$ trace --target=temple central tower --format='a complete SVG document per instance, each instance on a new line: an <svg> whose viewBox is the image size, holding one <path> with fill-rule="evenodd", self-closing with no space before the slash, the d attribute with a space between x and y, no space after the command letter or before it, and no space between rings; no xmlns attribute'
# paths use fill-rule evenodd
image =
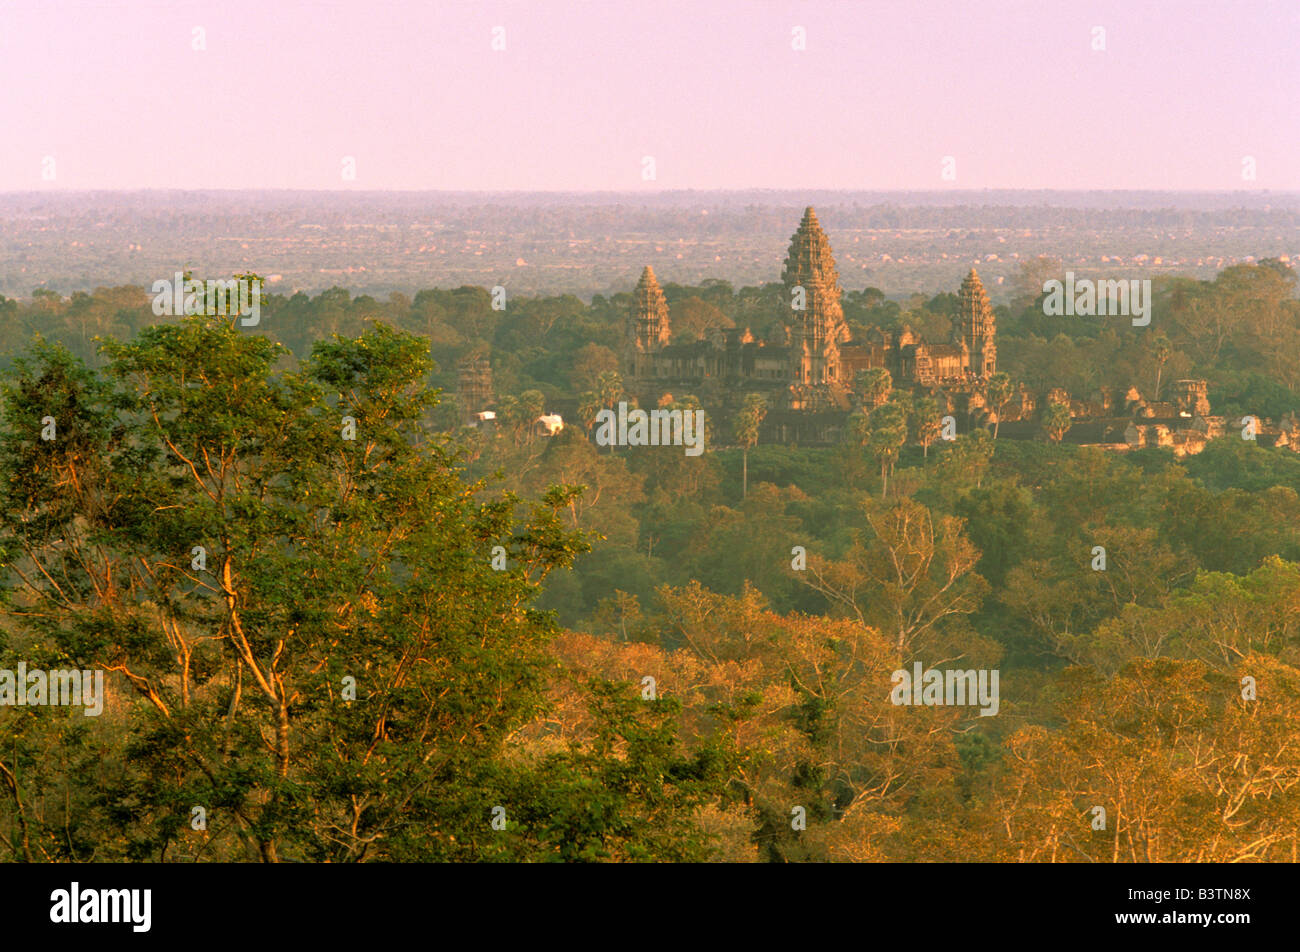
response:
<svg viewBox="0 0 1300 952"><path fill-rule="evenodd" d="M801 384L813 385L839 382L840 368L839 344L847 340L851 334L844 320L841 302L842 291L829 241L818 220L814 208L806 208L800 224L792 238L782 274L790 310L788 322L797 365L792 368L792 377Z"/></svg>

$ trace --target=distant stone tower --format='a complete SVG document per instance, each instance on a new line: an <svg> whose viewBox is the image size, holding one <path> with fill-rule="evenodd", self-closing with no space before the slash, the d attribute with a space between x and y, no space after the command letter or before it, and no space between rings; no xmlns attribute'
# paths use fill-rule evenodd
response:
<svg viewBox="0 0 1300 952"><path fill-rule="evenodd" d="M812 206L806 208L800 224L792 238L782 274L790 316L788 322L798 365L791 368L793 379L806 386L839 382L840 368L839 344L848 339L850 333L844 320L841 302L842 290L829 241L818 220Z"/></svg>
<svg viewBox="0 0 1300 952"><path fill-rule="evenodd" d="M633 377L639 378L653 376L653 361L649 358L669 343L671 332L669 312L667 301L651 267L646 265L634 292L634 303L628 320L628 368Z"/></svg>
<svg viewBox="0 0 1300 952"><path fill-rule="evenodd" d="M976 271L973 267L962 282L959 294L959 312L957 326L958 341L968 348L970 355L970 372L978 377L988 378L996 372L995 317L988 296Z"/></svg>
<svg viewBox="0 0 1300 952"><path fill-rule="evenodd" d="M1210 413L1210 404L1208 400L1208 382L1203 379L1183 379L1175 382L1175 402L1179 410L1193 416L1208 417Z"/></svg>
<svg viewBox="0 0 1300 952"><path fill-rule="evenodd" d="M473 422L476 414L490 407L494 399L491 365L487 357L480 355L472 355L460 361L457 367L457 400L461 413L462 423L467 424Z"/></svg>

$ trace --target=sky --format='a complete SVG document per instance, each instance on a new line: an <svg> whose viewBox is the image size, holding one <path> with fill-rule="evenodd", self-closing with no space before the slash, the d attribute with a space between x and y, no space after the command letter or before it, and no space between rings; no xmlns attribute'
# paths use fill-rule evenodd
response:
<svg viewBox="0 0 1300 952"><path fill-rule="evenodd" d="M748 188L1300 190L1300 2L1241 2L837 0L602 0L588 3L563 0L254 0L250 2L108 2L104 0L0 0L0 191L169 188L403 189L621 191Z"/></svg>

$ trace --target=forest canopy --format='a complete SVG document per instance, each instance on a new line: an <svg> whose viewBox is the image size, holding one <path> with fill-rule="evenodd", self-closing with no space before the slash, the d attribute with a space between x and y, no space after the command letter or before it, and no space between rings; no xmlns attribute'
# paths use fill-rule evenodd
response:
<svg viewBox="0 0 1300 952"><path fill-rule="evenodd" d="M0 763L0 859L25 861L728 860L1295 861L1300 824L1300 756L1293 745L1300 692L1300 453L1223 439L1182 460L1158 448L1122 453L976 431L952 441L927 439L925 407L884 389L860 439L825 448L765 445L740 415L695 459L672 447L598 447L583 417L620 396L619 359L629 298L516 298L498 312L487 289L434 290L378 301L336 288L315 297L267 295L257 329L217 317L155 318L142 289L0 301L2 386L0 669L101 669L108 674L105 711L10 705ZM1215 281L1159 280L1151 336L1123 324L1049 321L1031 299L998 311L1000 366L1016 381L1077 391L1204 376L1216 411L1280 416L1300 409L1300 318L1291 269L1267 262L1226 269ZM915 665L1000 671L1000 709L891 703L894 673ZM664 287L695 336L728 326L768 329L778 288ZM843 306L853 328L945 325L952 295L902 302L850 291ZM502 425L465 429L453 396L457 362L490 351ZM567 426L551 437L528 426L535 412L564 409ZM673 395L682 406L712 405L705 393Z"/></svg>

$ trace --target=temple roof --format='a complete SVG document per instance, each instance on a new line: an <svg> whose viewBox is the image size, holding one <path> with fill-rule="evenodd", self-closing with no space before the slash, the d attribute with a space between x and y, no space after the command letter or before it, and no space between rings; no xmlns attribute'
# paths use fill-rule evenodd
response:
<svg viewBox="0 0 1300 952"><path fill-rule="evenodd" d="M813 207L809 206L805 210L801 223L792 237L783 272L782 279L787 285L818 286L827 290L839 290L839 279L828 237L820 225Z"/></svg>

